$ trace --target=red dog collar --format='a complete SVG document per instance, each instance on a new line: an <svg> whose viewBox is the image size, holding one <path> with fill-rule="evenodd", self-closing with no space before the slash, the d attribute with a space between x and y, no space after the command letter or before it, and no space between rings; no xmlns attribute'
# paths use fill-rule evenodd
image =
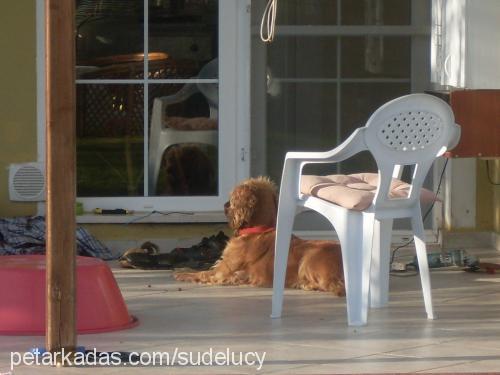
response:
<svg viewBox="0 0 500 375"><path fill-rule="evenodd" d="M239 229L237 233L238 236L242 235L259 234L265 233L276 229L274 227L264 226L253 226L255 227L250 227Z"/></svg>

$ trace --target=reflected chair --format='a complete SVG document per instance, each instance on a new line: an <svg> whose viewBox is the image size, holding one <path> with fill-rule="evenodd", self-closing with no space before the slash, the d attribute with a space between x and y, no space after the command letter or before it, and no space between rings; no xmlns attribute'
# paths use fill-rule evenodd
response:
<svg viewBox="0 0 500 375"><path fill-rule="evenodd" d="M272 318L280 318L282 310L285 276L292 228L297 208L308 208L326 217L335 229L341 244L346 292L347 316L349 325L355 326L367 324L368 306L379 307L388 304L390 246L393 219L410 218L414 237L426 313L429 319L434 319L431 292L431 287L420 202L422 184L434 160L457 144L460 136L460 127L454 123L454 116L449 106L442 100L428 94L411 94L390 101L373 113L364 127L359 128L343 143L328 152L290 152L286 154L280 190L276 236L272 309ZM301 191L302 167L309 163L338 163L366 149L372 153L379 169L377 178L366 207L342 205L343 197L322 195L322 187L336 186L336 183L321 184ZM395 177L399 177L402 166L414 166L412 180L405 194L394 194ZM348 201L350 193L359 193L360 186L347 184L341 188Z"/></svg>
<svg viewBox="0 0 500 375"><path fill-rule="evenodd" d="M172 95L155 98L153 102L149 148L149 194L153 195L156 194L156 190L160 168L164 152L170 147L177 144L190 143L218 146L218 130L215 129L218 116L218 83L211 83L195 82L184 85L179 91ZM183 102L196 93L201 93L207 101L210 113L209 120L201 124L198 120L196 126L189 126L189 119L186 119L187 125L184 129L169 127L165 116L167 107L174 104ZM218 59L214 59L205 65L194 79L204 79L217 78L218 74Z"/></svg>

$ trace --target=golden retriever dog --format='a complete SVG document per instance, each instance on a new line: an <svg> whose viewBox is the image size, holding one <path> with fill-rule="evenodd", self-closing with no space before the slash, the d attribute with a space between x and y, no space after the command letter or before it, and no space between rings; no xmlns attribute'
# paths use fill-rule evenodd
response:
<svg viewBox="0 0 500 375"><path fill-rule="evenodd" d="M220 259L209 270L200 272L183 272L174 274L177 280L211 284L240 285L244 284L261 287L271 287L273 282L275 231L277 212L277 188L268 178L260 177L246 180L235 188L230 195L230 199L225 206L225 211L230 227L235 231L235 235L227 244ZM338 243L327 241L305 240L292 236L288 260L285 286L289 288L301 288L307 290L316 290L332 292L338 296L345 295L341 250Z"/></svg>

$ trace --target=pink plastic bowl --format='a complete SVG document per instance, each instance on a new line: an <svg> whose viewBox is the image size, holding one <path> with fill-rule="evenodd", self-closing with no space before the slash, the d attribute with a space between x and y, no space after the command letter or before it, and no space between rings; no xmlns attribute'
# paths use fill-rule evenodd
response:
<svg viewBox="0 0 500 375"><path fill-rule="evenodd" d="M46 302L45 255L14 255L12 256L0 256L0 335L45 335ZM129 328L138 324L137 319L129 314L121 293L110 269L106 263L100 259L84 257L77 257L77 298L76 308L78 333L98 333L119 330Z"/></svg>

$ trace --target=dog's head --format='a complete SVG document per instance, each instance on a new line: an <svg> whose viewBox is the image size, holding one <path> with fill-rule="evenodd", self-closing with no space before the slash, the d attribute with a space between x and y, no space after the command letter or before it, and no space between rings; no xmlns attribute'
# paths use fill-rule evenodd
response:
<svg viewBox="0 0 500 375"><path fill-rule="evenodd" d="M244 181L235 187L231 193L229 201L225 205L225 213L228 219L229 225L232 229L236 230L249 227L261 226L276 227L277 205L277 189L274 183L267 177L250 178Z"/></svg>

